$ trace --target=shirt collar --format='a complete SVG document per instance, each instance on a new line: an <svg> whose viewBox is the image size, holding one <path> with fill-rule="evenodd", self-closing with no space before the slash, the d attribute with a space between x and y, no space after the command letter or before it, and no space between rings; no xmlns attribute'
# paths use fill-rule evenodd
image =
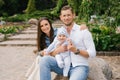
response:
<svg viewBox="0 0 120 80"><path fill-rule="evenodd" d="M72 30L75 31L77 28L78 30L78 25L75 23L74 22Z"/></svg>
<svg viewBox="0 0 120 80"><path fill-rule="evenodd" d="M80 25L77 25L74 21L72 29L73 31L78 30L79 26ZM66 26L62 26L62 28L66 28Z"/></svg>

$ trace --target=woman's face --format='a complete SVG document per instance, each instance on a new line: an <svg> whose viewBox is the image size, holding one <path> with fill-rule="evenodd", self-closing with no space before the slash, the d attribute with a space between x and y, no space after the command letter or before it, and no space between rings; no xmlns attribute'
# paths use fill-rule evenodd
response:
<svg viewBox="0 0 120 80"><path fill-rule="evenodd" d="M46 20L42 20L40 23L40 27L42 32L43 32L47 35L49 36L51 27L50 28L50 23Z"/></svg>

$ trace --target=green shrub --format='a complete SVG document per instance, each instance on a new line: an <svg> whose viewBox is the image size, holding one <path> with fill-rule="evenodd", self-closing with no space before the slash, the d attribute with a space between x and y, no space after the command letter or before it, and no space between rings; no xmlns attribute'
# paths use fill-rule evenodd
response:
<svg viewBox="0 0 120 80"><path fill-rule="evenodd" d="M5 26L1 28L0 29L0 33L4 34L4 40L8 39L7 38L7 34L11 34L16 33L16 28L13 26L9 26L5 27Z"/></svg>
<svg viewBox="0 0 120 80"><path fill-rule="evenodd" d="M1 32L4 36L4 40L7 40L8 39L7 35L9 34L13 34L21 32L24 28L26 28L25 24L24 26L22 25L12 25L14 26L10 25L12 26L4 26L1 28L0 29L0 34Z"/></svg>
<svg viewBox="0 0 120 80"><path fill-rule="evenodd" d="M8 17L4 17L3 21L4 20L10 22L17 22L26 21L28 19L28 15L26 14L18 14Z"/></svg>
<svg viewBox="0 0 120 80"><path fill-rule="evenodd" d="M29 14L18 14L8 17L4 17L3 20L5 21L12 22L16 22L27 21L31 18L34 18L39 19L41 17L45 17L45 16L49 18L50 19L52 19L52 17L50 13L50 10L47 10L43 11L34 11L33 13Z"/></svg>
<svg viewBox="0 0 120 80"><path fill-rule="evenodd" d="M111 27L104 26L100 26L96 25L96 26L90 28L90 30L92 33L96 48L97 51L115 51L113 50L118 51L120 51L120 35L119 37L120 34L116 34L115 31L115 29Z"/></svg>

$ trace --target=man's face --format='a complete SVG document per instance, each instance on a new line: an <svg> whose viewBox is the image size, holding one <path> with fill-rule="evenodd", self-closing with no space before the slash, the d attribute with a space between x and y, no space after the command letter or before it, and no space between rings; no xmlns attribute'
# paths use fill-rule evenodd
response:
<svg viewBox="0 0 120 80"><path fill-rule="evenodd" d="M63 23L67 26L70 26L72 24L75 17L75 14L72 13L71 10L62 10L61 13L60 18Z"/></svg>

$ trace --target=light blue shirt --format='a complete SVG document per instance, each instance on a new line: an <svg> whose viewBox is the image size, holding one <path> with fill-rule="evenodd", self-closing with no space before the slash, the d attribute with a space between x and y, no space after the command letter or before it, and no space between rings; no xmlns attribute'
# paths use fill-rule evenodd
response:
<svg viewBox="0 0 120 80"><path fill-rule="evenodd" d="M73 44L75 45L77 49L84 50L86 50L88 52L89 56L89 58L95 57L96 56L96 52L95 47L92 36L88 29L82 30L80 30L80 26L75 23L74 23L73 27L68 37L72 40ZM72 52L70 52L72 66L75 67L76 66L83 65L88 66L88 58L86 58L81 55L77 55ZM65 27L64 27L59 28L65 30Z"/></svg>
<svg viewBox="0 0 120 80"><path fill-rule="evenodd" d="M45 38L45 42L47 46L47 48L50 44L50 38L46 36ZM55 38L57 34L57 28L54 28L54 36L53 37Z"/></svg>

